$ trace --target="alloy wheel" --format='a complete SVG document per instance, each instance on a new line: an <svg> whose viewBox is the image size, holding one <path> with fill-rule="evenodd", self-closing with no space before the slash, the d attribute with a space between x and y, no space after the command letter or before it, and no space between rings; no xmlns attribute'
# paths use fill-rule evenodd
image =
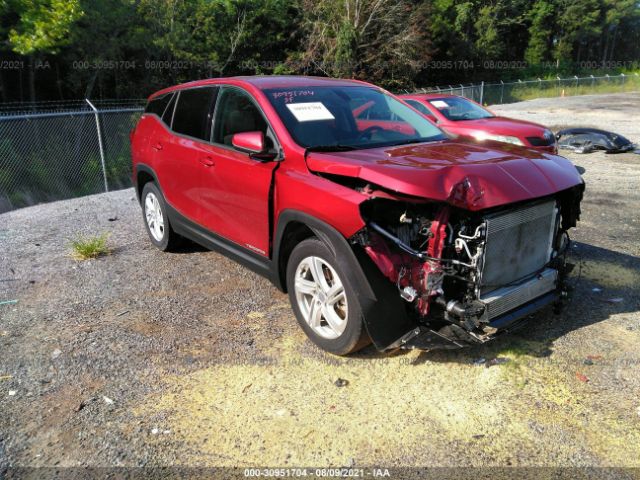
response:
<svg viewBox="0 0 640 480"><path fill-rule="evenodd" d="M297 267L294 280L294 289L298 305L304 319L314 332L324 338L334 339L340 336L346 328L348 316L348 307L346 293L342 282L334 268L325 260L316 256L311 256L303 259Z"/></svg>
<svg viewBox="0 0 640 480"><path fill-rule="evenodd" d="M153 192L149 192L146 196L145 201L145 217L150 233L157 242L161 242L164 236L164 218L159 200Z"/></svg>

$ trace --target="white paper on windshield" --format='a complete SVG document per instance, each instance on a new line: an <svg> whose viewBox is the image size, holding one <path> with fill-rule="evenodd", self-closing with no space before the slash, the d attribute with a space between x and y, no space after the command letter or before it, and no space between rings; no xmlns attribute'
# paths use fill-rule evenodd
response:
<svg viewBox="0 0 640 480"><path fill-rule="evenodd" d="M439 109L449 107L449 106L445 101L441 100L435 100L431 102L433 106L434 106Z"/></svg>
<svg viewBox="0 0 640 480"><path fill-rule="evenodd" d="M306 103L291 103L286 105L293 115L294 115L298 122L302 122L324 120L334 120L335 118L322 102L308 102Z"/></svg>

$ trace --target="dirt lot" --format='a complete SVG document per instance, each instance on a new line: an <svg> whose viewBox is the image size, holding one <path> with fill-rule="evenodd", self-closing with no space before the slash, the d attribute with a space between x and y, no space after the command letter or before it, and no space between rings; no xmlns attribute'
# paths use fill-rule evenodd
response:
<svg viewBox="0 0 640 480"><path fill-rule="evenodd" d="M0 215L0 301L18 300L0 307L0 477L7 466L316 466L555 466L640 467L640 257L640 155L569 154L588 184L580 226L573 232L574 290L568 309L559 317L543 310L519 333L482 347L446 352L403 352L384 356L370 349L345 360L315 349L297 326L286 297L261 278L217 254L190 245L181 253L165 254L154 249L147 238L132 189L28 208ZM557 126L594 126L611 129L640 142L640 93L538 100L494 108L501 113ZM108 232L112 255L82 263L71 258L69 243L75 236ZM481 365L478 359L509 359L494 366ZM334 386L336 378L348 379L348 386Z"/></svg>

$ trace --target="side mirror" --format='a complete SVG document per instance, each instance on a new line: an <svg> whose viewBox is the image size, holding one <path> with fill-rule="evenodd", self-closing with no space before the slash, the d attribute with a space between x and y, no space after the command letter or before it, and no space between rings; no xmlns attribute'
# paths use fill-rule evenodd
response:
<svg viewBox="0 0 640 480"><path fill-rule="evenodd" d="M260 153L264 151L264 136L262 132L258 131L237 133L232 136L232 143L233 147L241 151L248 153Z"/></svg>
<svg viewBox="0 0 640 480"><path fill-rule="evenodd" d="M250 158L261 161L270 161L276 158L276 154L267 150L264 133L260 131L248 131L234 134L232 138L232 144L234 148L242 152L249 153Z"/></svg>

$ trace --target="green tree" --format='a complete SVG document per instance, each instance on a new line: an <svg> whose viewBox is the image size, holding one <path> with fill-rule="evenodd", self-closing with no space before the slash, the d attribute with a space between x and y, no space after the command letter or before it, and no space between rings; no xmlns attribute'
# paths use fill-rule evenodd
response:
<svg viewBox="0 0 640 480"><path fill-rule="evenodd" d="M602 52L601 56L602 62L610 61L616 59L616 52L620 45L619 39L624 38L624 43L635 45L637 50L638 44L638 33L640 29L640 6L636 0L603 0L602 6L604 14L604 26L602 29ZM626 34L635 34L636 41ZM636 59L637 57L640 52L636 52Z"/></svg>
<svg viewBox="0 0 640 480"><path fill-rule="evenodd" d="M559 0L559 13L557 21L559 28L555 52L555 58L560 62L578 61L584 59L583 55L588 48L590 42L597 41L602 29L600 18L601 12L598 0Z"/></svg>
<svg viewBox="0 0 640 480"><path fill-rule="evenodd" d="M142 67L144 58L153 53L145 48L150 32L146 29L133 0L81 0L81 5L84 15L72 25L69 36L70 46L62 50L59 57L65 65L73 65L79 62L93 66L107 65L107 68L71 68L60 82L66 90L81 92L86 97L91 99L99 88L109 89L116 98L136 88L132 82L144 84L148 77L134 77L132 67L136 61ZM118 63L127 61L126 65Z"/></svg>
<svg viewBox="0 0 640 480"><path fill-rule="evenodd" d="M48 53L57 53L61 47L69 43L69 32L72 24L83 15L78 0L4 0L0 6L2 33L7 35L7 43L13 52L29 57L29 88L31 101L35 101L36 97L34 60L37 55Z"/></svg>
<svg viewBox="0 0 640 480"><path fill-rule="evenodd" d="M547 0L537 0L527 14L527 18L530 22L528 44L523 58L530 64L535 65L549 59L552 45L555 11L554 4Z"/></svg>
<svg viewBox="0 0 640 480"><path fill-rule="evenodd" d="M80 7L79 0L8 0L4 2L4 11L9 10L18 16L18 21L9 29L8 40L13 50L21 55L29 55L40 52L58 52L59 48L69 42L69 33L71 25L82 16L83 12Z"/></svg>
<svg viewBox="0 0 640 480"><path fill-rule="evenodd" d="M477 18L474 24L476 37L475 44L476 53L478 57L508 60L522 59L526 47L527 27L524 14L530 4L530 0L496 0L480 7L477 13Z"/></svg>
<svg viewBox="0 0 640 480"><path fill-rule="evenodd" d="M499 7L490 5L486 5L481 7L478 13L478 17L475 22L475 26L477 37L475 44L477 50L482 56L490 58L500 58L504 53L505 47L504 42L504 38L500 31Z"/></svg>
<svg viewBox="0 0 640 480"><path fill-rule="evenodd" d="M302 4L302 15L301 26L304 50L301 57L306 67L334 76L367 78L391 86L409 82L410 78L420 67L420 63L428 54L430 43L426 37L425 18L426 6L413 4L408 1L383 0L306 0Z"/></svg>
<svg viewBox="0 0 640 480"><path fill-rule="evenodd" d="M222 75L242 68L241 61L249 65L251 61L274 60L276 56L284 60L284 49L287 44L289 27L295 15L295 6L284 0L195 0L190 2L179 0L140 0L139 13L144 17L153 33L153 45L168 58L197 62L208 65L209 74L215 73Z"/></svg>

